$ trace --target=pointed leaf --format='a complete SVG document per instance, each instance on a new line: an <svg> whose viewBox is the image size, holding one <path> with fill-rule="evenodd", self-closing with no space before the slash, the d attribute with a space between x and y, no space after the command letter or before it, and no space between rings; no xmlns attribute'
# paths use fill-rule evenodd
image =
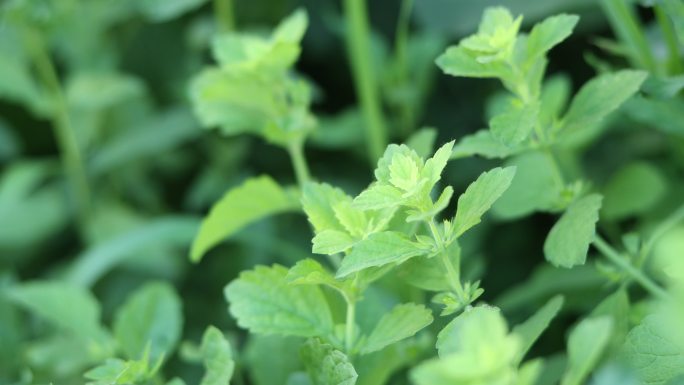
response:
<svg viewBox="0 0 684 385"><path fill-rule="evenodd" d="M595 234L597 222L599 218L598 214L601 206L602 196L598 194L591 194L580 199L572 204L553 227L546 239L544 246L544 253L547 260L555 266L568 268L585 263L589 246Z"/></svg>
<svg viewBox="0 0 684 385"><path fill-rule="evenodd" d="M528 62L536 61L536 58L545 54L552 48L567 38L572 32L579 19L577 15L559 14L547 18L534 26L529 35L527 40Z"/></svg>
<svg viewBox="0 0 684 385"><path fill-rule="evenodd" d="M205 373L200 384L201 385L228 385L233 373L235 366L232 356L232 351L229 343L226 339L221 331L213 326L209 326L203 335L200 349L205 369Z"/></svg>
<svg viewBox="0 0 684 385"><path fill-rule="evenodd" d="M351 247L356 243L355 239L345 232L334 230L325 230L315 235L312 241L313 245L312 252L318 254L322 254L331 255L343 252Z"/></svg>
<svg viewBox="0 0 684 385"><path fill-rule="evenodd" d="M508 146L514 146L524 141L530 134L538 120L539 107L536 103L531 105L517 106L513 105L507 107L504 112L491 119L490 124L492 135L504 144Z"/></svg>
<svg viewBox="0 0 684 385"><path fill-rule="evenodd" d="M382 317L366 340L361 350L361 354L368 354L382 349L387 346L412 336L425 327L432 323L433 319L431 311L423 306L411 303L397 305L388 313Z"/></svg>
<svg viewBox="0 0 684 385"><path fill-rule="evenodd" d="M597 365L612 332L612 320L608 317L586 319L580 322L573 330L570 334L568 342L568 365L560 385L578 385L582 384L591 371Z"/></svg>
<svg viewBox="0 0 684 385"><path fill-rule="evenodd" d="M377 267L392 263L401 263L413 257L427 253L428 251L425 247L409 240L402 233L386 231L372 234L367 238L361 241L355 245L350 253L344 258L340 267L337 273L337 277L340 278L370 267Z"/></svg>
<svg viewBox="0 0 684 385"><path fill-rule="evenodd" d="M521 342L521 348L518 355L518 361L521 362L525 355L559 312L563 305L564 299L560 294L548 301L548 302L532 316L522 323L514 327L512 332L520 336Z"/></svg>

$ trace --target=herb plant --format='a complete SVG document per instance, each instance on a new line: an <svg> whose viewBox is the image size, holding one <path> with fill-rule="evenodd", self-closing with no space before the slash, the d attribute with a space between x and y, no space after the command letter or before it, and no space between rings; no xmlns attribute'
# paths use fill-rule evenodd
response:
<svg viewBox="0 0 684 385"><path fill-rule="evenodd" d="M600 1L617 41L598 37L586 61L598 72L574 91L570 76L557 70L556 58L584 18L564 12L530 23L501 5L484 9L477 31L445 48L447 34L412 30L412 24L438 6L402 0L393 41L370 27L371 3L343 0L338 14L325 20L345 51L348 93L359 100L330 113L319 106L345 92L321 87L327 77L310 76L306 38L321 32L319 6L297 7L272 28L249 29L249 6L224 0L127 1L67 0L56 2L13 0L0 6L0 95L8 117L0 125L0 384L85 383L92 384L483 385L677 384L684 376L684 263L684 201L681 91L684 8L676 0L644 4L660 34L642 25L634 6L625 0ZM420 127L442 113L432 93L447 101L441 81L484 89L485 128L472 132ZM39 160L11 127L26 119L51 129L59 159ZM148 51L174 56L173 64L136 61ZM185 33L181 47L170 48L148 35L177 38ZM74 258L42 258L52 251ZM435 83L435 68L446 75Z"/></svg>

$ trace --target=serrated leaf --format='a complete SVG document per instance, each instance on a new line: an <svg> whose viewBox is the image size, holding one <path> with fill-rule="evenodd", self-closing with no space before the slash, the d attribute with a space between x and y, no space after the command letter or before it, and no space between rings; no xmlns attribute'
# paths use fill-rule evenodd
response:
<svg viewBox="0 0 684 385"><path fill-rule="evenodd" d="M439 68L445 73L449 75L463 77L488 78L505 77L508 72L504 63L493 61L485 63L479 62L476 57L470 54L467 49L461 46L451 46L444 53L437 58L436 63Z"/></svg>
<svg viewBox="0 0 684 385"><path fill-rule="evenodd" d="M60 328L70 331L73 335L90 339L98 338L102 330L100 324L100 306L96 299L87 289L58 281L34 281L25 283L7 290L8 294L11 300Z"/></svg>
<svg viewBox="0 0 684 385"><path fill-rule="evenodd" d="M643 71L624 70L598 76L586 83L575 96L563 120L563 131L570 132L580 130L598 123L638 91L640 86L647 77L647 73Z"/></svg>
<svg viewBox="0 0 684 385"><path fill-rule="evenodd" d="M441 146L435 153L433 156L426 161L421 176L428 179L428 186L430 190L441 179L441 175L449 160L453 151L454 141L450 141Z"/></svg>
<svg viewBox="0 0 684 385"><path fill-rule="evenodd" d="M205 373L201 381L200 385L228 385L233 373L235 366L232 356L232 351L229 343L226 339L221 331L213 326L209 326L204 333L200 349L205 369Z"/></svg>
<svg viewBox="0 0 684 385"><path fill-rule="evenodd" d="M312 252L318 254L322 254L331 255L343 252L351 247L356 243L355 239L345 232L334 230L325 230L317 234L316 234L312 241L313 245Z"/></svg>
<svg viewBox="0 0 684 385"><path fill-rule="evenodd" d="M392 186L378 183L370 185L366 190L361 192L358 196L354 198L353 205L355 207L362 210L375 210L394 207L400 205L404 200L402 192L398 189Z"/></svg>
<svg viewBox="0 0 684 385"><path fill-rule="evenodd" d="M516 105L510 105L501 113L492 118L489 123L493 136L507 146L514 146L519 144L525 140L529 136L538 120L539 106L536 104L518 106Z"/></svg>
<svg viewBox="0 0 684 385"><path fill-rule="evenodd" d="M286 278L288 270L278 264L271 267L257 266L252 270L241 273L238 279L231 282L225 289L225 295L230 306L230 312L237 320L240 327L250 330L252 333L288 335L306 337L330 335L333 329L333 322L329 307L323 294L318 287L307 285L291 285Z"/></svg>
<svg viewBox="0 0 684 385"><path fill-rule="evenodd" d="M591 371L597 364L606 346L612 332L612 321L609 317L588 318L580 322L571 332L568 341L568 365L561 381L561 385L581 385Z"/></svg>
<svg viewBox="0 0 684 385"><path fill-rule="evenodd" d="M303 346L300 353L301 358L308 373L312 384L315 385L354 385L358 376L349 358L343 353L335 349L330 345L323 343L318 339L309 339Z"/></svg>
<svg viewBox="0 0 684 385"><path fill-rule="evenodd" d="M519 336L521 341L521 347L518 353L518 361L521 362L525 355L559 312L563 305L564 300L563 296L557 295L550 300L540 309L533 315L522 323L517 325L513 328L512 332Z"/></svg>
<svg viewBox="0 0 684 385"><path fill-rule="evenodd" d="M478 155L488 159L492 159L505 158L519 151L514 148L505 145L495 138L490 130L481 130L464 137L454 146L451 159L457 159L469 157L474 155Z"/></svg>
<svg viewBox="0 0 684 385"><path fill-rule="evenodd" d="M411 303L396 305L392 310L381 318L361 348L361 354L366 354L381 350L387 346L412 336L425 327L432 323L433 319L431 311L423 306Z"/></svg>
<svg viewBox="0 0 684 385"><path fill-rule="evenodd" d="M372 234L355 245L350 253L344 258L336 276L340 278L370 267L378 267L393 263L401 263L413 257L427 253L428 251L425 247L408 239L402 233L386 231Z"/></svg>
<svg viewBox="0 0 684 385"><path fill-rule="evenodd" d="M352 202L350 198L339 202L333 205L333 210L338 221L341 224L348 234L358 237L363 237L368 229L368 220L364 211L352 206Z"/></svg>
<svg viewBox="0 0 684 385"><path fill-rule="evenodd" d="M339 291L345 295L349 295L351 288L343 281L336 280L332 273L327 270L319 263L312 259L308 258L298 262L290 269L286 278L291 284L302 285L324 285Z"/></svg>
<svg viewBox="0 0 684 385"><path fill-rule="evenodd" d="M471 183L463 194L459 197L453 229L454 236L458 237L466 231L480 222L482 217L491 207L494 203L508 188L512 181L516 171L515 167L509 167L505 168L495 168L489 171L482 173L475 182Z"/></svg>
<svg viewBox="0 0 684 385"><path fill-rule="evenodd" d="M527 43L527 58L528 62L534 61L538 57L543 55L556 45L566 39L572 32L579 19L577 15L559 14L547 18L533 27L528 36Z"/></svg>
<svg viewBox="0 0 684 385"><path fill-rule="evenodd" d="M635 371L640 380L646 385L664 385L674 378L684 375L684 351L681 345L676 343L672 333L682 333L676 329L679 325L675 326L675 322L661 314L653 314L648 316L638 325L631 330L627 336L624 348L625 355L630 365Z"/></svg>
<svg viewBox="0 0 684 385"><path fill-rule="evenodd" d="M351 201L351 197L347 195L340 189L324 183L309 182L304 186L302 194L302 207L314 229L317 233L326 230L334 230L345 231L344 227L340 224L334 209L334 206L340 202Z"/></svg>
<svg viewBox="0 0 684 385"><path fill-rule="evenodd" d="M113 326L114 334L120 347L130 359L139 360L148 348L149 350L150 360L154 362L161 356L170 356L182 333L182 316L181 301L172 286L162 281L145 285L132 294L116 314Z"/></svg>
<svg viewBox="0 0 684 385"><path fill-rule="evenodd" d="M599 218L598 214L602 203L602 196L598 194L590 194L574 202L565 212L552 228L544 244L544 253L547 260L555 266L568 268L585 263L589 246L595 234L597 222Z"/></svg>
<svg viewBox="0 0 684 385"><path fill-rule="evenodd" d="M274 180L267 176L262 176L249 179L239 186L228 191L212 208L210 212L203 222L191 249L191 260L197 262L210 249L239 230L251 223L271 215L286 212L297 211L300 206L292 194L277 184Z"/></svg>

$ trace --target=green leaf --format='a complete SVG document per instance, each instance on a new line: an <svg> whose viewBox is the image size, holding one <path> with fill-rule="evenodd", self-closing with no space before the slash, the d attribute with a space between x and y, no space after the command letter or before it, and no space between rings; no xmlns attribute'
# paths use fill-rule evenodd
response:
<svg viewBox="0 0 684 385"><path fill-rule="evenodd" d="M246 372L253 383L257 385L285 384L289 376L293 373L302 369L302 365L299 355L303 341L300 337L284 337L273 335L268 336L255 334L248 337L243 353L241 357L244 361ZM272 359L273 352L279 352L279 360Z"/></svg>
<svg viewBox="0 0 684 385"><path fill-rule="evenodd" d="M434 128L422 128L415 132L406 140L405 144L410 148L414 150L420 157L425 158L429 157L433 152L435 143L437 136L437 130Z"/></svg>
<svg viewBox="0 0 684 385"><path fill-rule="evenodd" d="M526 216L537 211L550 211L559 199L561 192L561 187L556 180L554 166L546 155L537 151L529 151L512 158L505 163L506 166L516 166L516 174L510 186L492 206L492 214L499 218L508 219L514 219Z"/></svg>
<svg viewBox="0 0 684 385"><path fill-rule="evenodd" d="M469 157L474 155L478 155L488 159L492 159L505 158L518 152L516 149L505 145L495 138L490 130L481 130L464 137L455 145L450 159L457 159Z"/></svg>
<svg viewBox="0 0 684 385"><path fill-rule="evenodd" d="M86 385L120 385L145 384L149 379L153 378L160 368L162 363L161 358L154 362L150 361L149 356L149 350L145 350L141 359L124 361L120 359L114 358L107 359L104 363L85 373L84 377L95 381L89 382ZM149 367L152 362L153 366Z"/></svg>
<svg viewBox="0 0 684 385"><path fill-rule="evenodd" d="M684 351L673 336L674 332L681 336L681 330L674 320L662 314L653 314L648 316L628 333L624 348L626 358L642 382L649 385L665 385L672 379L684 374Z"/></svg>
<svg viewBox="0 0 684 385"><path fill-rule="evenodd" d="M333 322L329 307L323 294L318 287L307 285L291 285L286 278L288 272L286 268L277 265L271 267L259 266L252 270L241 273L238 279L231 282L225 289L225 295L230 306L230 312L237 320L240 327L250 330L252 333L288 335L306 337L331 335L333 328Z"/></svg>
<svg viewBox="0 0 684 385"><path fill-rule="evenodd" d="M493 136L507 146L514 146L524 141L529 135L537 122L539 113L539 107L537 104L525 105L515 105L511 103L505 109L502 113L497 115L489 121L491 131Z"/></svg>
<svg viewBox="0 0 684 385"><path fill-rule="evenodd" d="M454 46L449 48L441 55L437 58L436 63L439 68L445 73L452 76L479 78L494 78L507 76L508 71L504 63L494 61L485 63L479 62L475 56L469 53L467 49L461 46Z"/></svg>
<svg viewBox="0 0 684 385"><path fill-rule="evenodd" d="M562 295L557 295L550 300L532 316L522 323L514 327L512 332L519 336L521 341L521 347L518 354L518 361L521 362L525 355L559 312L563 305L564 299Z"/></svg>
<svg viewBox="0 0 684 385"><path fill-rule="evenodd" d="M585 319L576 326L570 334L568 341L568 365L561 381L561 385L578 385L582 384L591 371L598 363L612 333L612 320L608 317L593 318Z"/></svg>
<svg viewBox="0 0 684 385"><path fill-rule="evenodd" d="M249 224L268 216L280 213L299 210L299 204L291 192L284 189L268 176L260 176L246 181L241 185L230 190L213 206L210 212L203 222L191 249L191 260L197 263L207 251L228 237Z"/></svg>
<svg viewBox="0 0 684 385"><path fill-rule="evenodd" d="M547 18L541 22L536 24L528 35L527 44L527 58L528 62L532 62L540 56L544 55L552 48L570 36L579 19L577 15L559 14Z"/></svg>
<svg viewBox="0 0 684 385"><path fill-rule="evenodd" d="M453 231L455 237L459 237L466 231L480 222L482 217L491 207L494 203L508 188L512 181L516 171L515 167L508 167L506 168L495 168L489 171L482 173L475 182L471 183L463 194L458 199L456 215L454 219L454 224Z"/></svg>
<svg viewBox="0 0 684 385"><path fill-rule="evenodd" d="M339 291L346 296L350 295L352 288L347 284L344 281L336 280L334 276L318 262L312 259L308 258L297 262L297 264L290 269L286 278L291 284L300 285L324 285Z"/></svg>
<svg viewBox="0 0 684 385"><path fill-rule="evenodd" d="M440 258L431 258L427 256L422 256L408 260L397 268L397 276L408 283L423 290L430 291L448 291L452 288L448 277L444 270L444 266ZM447 249L449 259L453 266L460 261L460 248L458 242L452 242Z"/></svg>
<svg viewBox="0 0 684 385"><path fill-rule="evenodd" d="M319 340L314 338L306 341L301 350L300 355L311 381L312 385L354 385L358 376L349 358L343 353L335 349L330 345L324 343Z"/></svg>
<svg viewBox="0 0 684 385"><path fill-rule="evenodd" d="M358 196L354 198L353 205L357 208L363 210L375 210L395 207L401 205L404 201L404 197L401 191L393 186L378 183L370 185L366 190L361 192Z"/></svg>
<svg viewBox="0 0 684 385"><path fill-rule="evenodd" d="M432 323L433 319L431 311L423 306L411 303L396 305L392 310L381 318L361 348L361 354L366 354L381 350L385 347L412 336L422 329Z"/></svg>
<svg viewBox="0 0 684 385"><path fill-rule="evenodd" d="M619 220L630 216L644 214L650 211L664 196L667 190L667 181L659 169L649 163L641 162L633 162L625 166L614 174L603 189L605 201L601 210L601 216L609 220Z"/></svg>
<svg viewBox="0 0 684 385"><path fill-rule="evenodd" d="M544 244L544 253L547 260L555 266L568 268L585 263L589 246L594 237L602 200L602 196L598 194L590 194L578 200L571 205L552 228Z"/></svg>
<svg viewBox="0 0 684 385"><path fill-rule="evenodd" d="M339 223L334 207L341 202L351 201L351 198L340 189L324 183L309 182L304 186L302 194L302 207L314 229L317 233L327 230L333 230L346 231L344 227Z"/></svg>
<svg viewBox="0 0 684 385"><path fill-rule="evenodd" d="M322 254L331 255L343 252L353 246L356 242L356 240L346 233L341 231L333 230L325 230L315 235L312 241L313 245L312 252L318 254Z"/></svg>
<svg viewBox="0 0 684 385"><path fill-rule="evenodd" d="M13 301L60 328L70 331L73 335L89 339L97 339L102 333L100 321L100 307L96 299L87 289L57 281L32 281L8 289L9 296Z"/></svg>
<svg viewBox="0 0 684 385"><path fill-rule="evenodd" d="M138 0L134 3L138 5L140 12L148 19L155 22L161 22L173 19L204 4L208 0Z"/></svg>
<svg viewBox="0 0 684 385"><path fill-rule="evenodd" d="M392 263L401 263L413 257L427 253L428 251L425 247L408 239L402 233L386 231L372 234L367 238L361 241L354 246L349 254L344 258L337 274L338 279L367 268L383 266Z"/></svg>
<svg viewBox="0 0 684 385"><path fill-rule="evenodd" d="M114 334L120 347L130 359L140 359L147 349L149 349L150 360L155 361L163 356L170 356L179 340L182 330L182 316L181 301L172 286L163 282L148 283L132 294L116 314L113 326Z"/></svg>
<svg viewBox="0 0 684 385"><path fill-rule="evenodd" d="M204 333L200 349L204 365L206 372L201 381L200 385L227 385L232 377L235 366L232 356L232 351L229 343L226 339L221 331L213 326L209 326Z"/></svg>
<svg viewBox="0 0 684 385"><path fill-rule="evenodd" d="M645 71L623 70L617 72L598 76L586 83L575 96L563 120L563 131L568 132L577 131L597 124L639 90L639 88L648 75Z"/></svg>

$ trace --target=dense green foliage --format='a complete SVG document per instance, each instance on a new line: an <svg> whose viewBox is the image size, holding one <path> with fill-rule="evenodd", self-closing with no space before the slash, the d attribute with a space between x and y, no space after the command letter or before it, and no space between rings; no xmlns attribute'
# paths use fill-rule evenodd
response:
<svg viewBox="0 0 684 385"><path fill-rule="evenodd" d="M9 0L0 4L0 384L333 385L602 385L623 384L674 385L684 381L684 46L684 2L661 0L634 4L628 0L560 1L556 7L534 1L469 2L405 1L377 4L360 0L324 1L136 0ZM466 19L475 13L482 16L477 27Z"/></svg>

